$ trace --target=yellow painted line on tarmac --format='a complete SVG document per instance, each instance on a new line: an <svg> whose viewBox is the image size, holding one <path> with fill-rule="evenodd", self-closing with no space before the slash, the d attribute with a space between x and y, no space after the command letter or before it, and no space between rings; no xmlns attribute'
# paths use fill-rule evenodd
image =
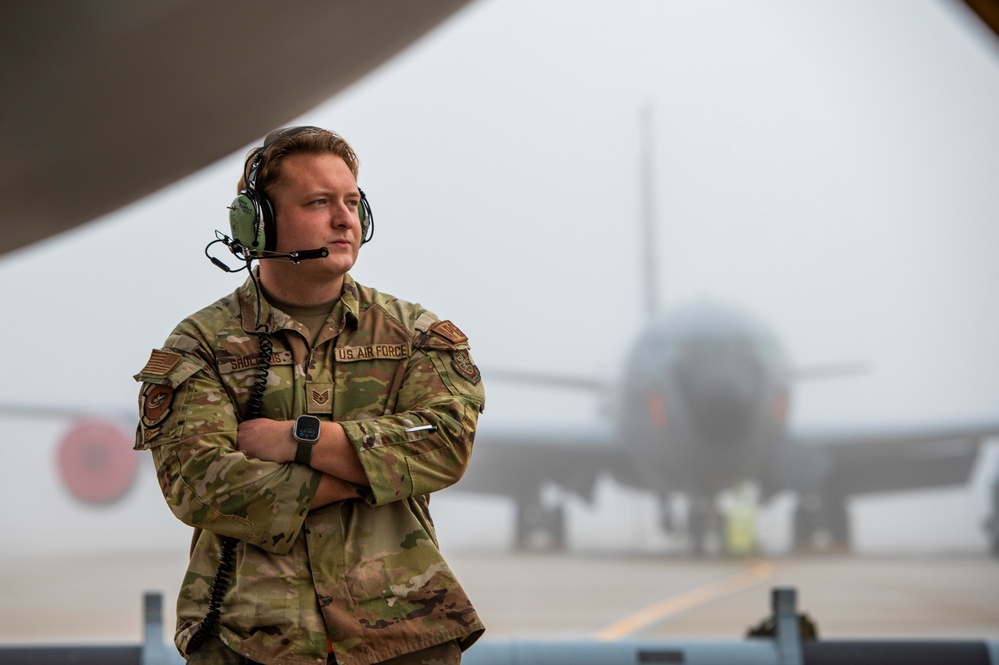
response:
<svg viewBox="0 0 999 665"><path fill-rule="evenodd" d="M603 641L614 641L625 637L678 614L714 601L737 592L763 583L773 576L773 565L769 562L760 560L740 572L668 598L634 613L597 631L593 635L595 639Z"/></svg>

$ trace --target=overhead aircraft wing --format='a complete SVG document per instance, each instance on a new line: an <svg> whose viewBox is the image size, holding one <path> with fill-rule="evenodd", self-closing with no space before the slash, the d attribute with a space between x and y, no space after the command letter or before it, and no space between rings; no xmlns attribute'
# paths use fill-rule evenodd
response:
<svg viewBox="0 0 999 665"><path fill-rule="evenodd" d="M981 442L985 438L999 435L999 421L972 422L843 427L800 427L789 432L790 446L801 454L790 453L799 460L818 457L821 461L804 470L804 466L783 469L795 478L789 483L794 490L807 491L817 484L840 495L855 495L959 485L967 482L974 468Z"/></svg>
<svg viewBox="0 0 999 665"><path fill-rule="evenodd" d="M554 483L584 497L590 497L596 478L602 473L610 473L622 480L633 476L628 455L617 442L610 427L605 425L565 426L536 425L492 426L487 422L479 425L474 445L473 460L456 490L497 494L520 498L534 496L545 484Z"/></svg>
<svg viewBox="0 0 999 665"><path fill-rule="evenodd" d="M128 204L216 161L333 96L413 42L469 1L465 0L299 0L291 4L258 0L160 0L152 3L127 0L88 0L54 3L11 0L0 4L0 155L0 255L61 232Z"/></svg>
<svg viewBox="0 0 999 665"><path fill-rule="evenodd" d="M999 0L964 0L964 4L968 6L996 36L999 36Z"/></svg>

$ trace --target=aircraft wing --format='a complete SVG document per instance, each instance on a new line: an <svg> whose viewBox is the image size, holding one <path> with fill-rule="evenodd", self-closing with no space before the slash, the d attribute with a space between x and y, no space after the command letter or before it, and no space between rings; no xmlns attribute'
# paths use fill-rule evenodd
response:
<svg viewBox="0 0 999 665"><path fill-rule="evenodd" d="M999 1L995 0L964 0L964 4L972 10L992 32L999 36Z"/></svg>
<svg viewBox="0 0 999 665"><path fill-rule="evenodd" d="M0 107L0 227L0 254L59 233L128 204L216 161L333 96L394 55L468 2L464 0L301 0L290 4L257 0L164 0L154 3L125 0L86 0L54 4L12 0L0 4L0 87L5 101Z"/></svg>
<svg viewBox="0 0 999 665"><path fill-rule="evenodd" d="M521 497L534 496L546 483L554 483L585 497L590 497L596 478L602 473L610 473L622 480L633 476L627 453L618 444L610 427L606 425L560 426L544 425L492 426L481 424L476 434L472 463L455 490Z"/></svg>
<svg viewBox="0 0 999 665"><path fill-rule="evenodd" d="M824 427L798 427L789 434L791 464L782 470L790 475L792 489L808 491L818 486L833 490L842 495L850 495L909 490L965 484L971 476L982 439L999 435L999 420L890 426Z"/></svg>

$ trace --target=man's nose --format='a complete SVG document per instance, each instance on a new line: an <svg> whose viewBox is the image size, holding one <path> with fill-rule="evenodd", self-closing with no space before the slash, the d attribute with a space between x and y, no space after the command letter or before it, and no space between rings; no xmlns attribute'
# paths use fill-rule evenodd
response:
<svg viewBox="0 0 999 665"><path fill-rule="evenodd" d="M357 222L352 208L346 202L342 202L334 207L331 217L331 224L335 227L341 227L348 228L352 226Z"/></svg>

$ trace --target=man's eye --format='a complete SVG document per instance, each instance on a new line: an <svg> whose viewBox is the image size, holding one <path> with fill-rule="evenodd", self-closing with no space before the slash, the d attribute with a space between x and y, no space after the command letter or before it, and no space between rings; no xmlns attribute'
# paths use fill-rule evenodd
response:
<svg viewBox="0 0 999 665"><path fill-rule="evenodd" d="M310 205L322 205L326 204L327 200L325 199L318 199L311 201Z"/></svg>

